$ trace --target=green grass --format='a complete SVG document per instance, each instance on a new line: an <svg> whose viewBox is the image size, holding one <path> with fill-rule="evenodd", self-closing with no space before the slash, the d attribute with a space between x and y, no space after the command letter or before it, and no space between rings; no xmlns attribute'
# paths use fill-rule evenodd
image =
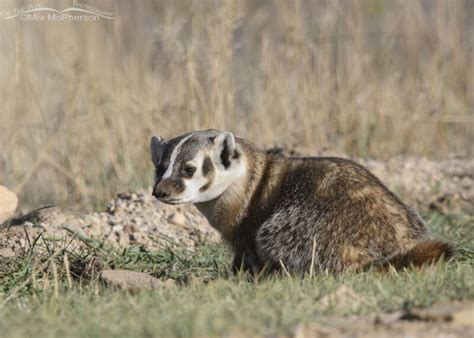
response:
<svg viewBox="0 0 474 338"><path fill-rule="evenodd" d="M11 337L34 336L48 337L69 336L76 337L131 336L175 336L180 337L222 335L231 333L250 334L289 334L300 323L324 322L327 317L353 315L428 306L436 303L474 299L474 230L472 217L464 215L448 216L433 214L428 219L434 232L457 243L458 253L456 261L420 270L411 270L394 273L375 273L347 274L337 277L321 275L314 277L306 276L272 276L253 282L244 276L232 276L228 269L231 258L230 251L222 244L202 243L195 254L182 250L168 249L158 252L147 252L139 248L115 250L92 246L77 255L69 253L70 270L74 280L69 286L62 252L52 259L47 256L40 258L28 253L14 259L0 261L0 304L10 297L8 302L0 309L0 335ZM97 278L98 271L105 265L139 271L145 271L164 279L172 278L177 281L176 285L153 291L129 293L104 286ZM322 302L321 298L333 292L342 285L351 288L359 297L345 306ZM30 276L35 271L34 282Z"/></svg>

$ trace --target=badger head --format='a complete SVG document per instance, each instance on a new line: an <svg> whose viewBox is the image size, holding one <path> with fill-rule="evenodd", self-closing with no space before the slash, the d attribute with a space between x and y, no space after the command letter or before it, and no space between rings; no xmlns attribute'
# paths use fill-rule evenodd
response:
<svg viewBox="0 0 474 338"><path fill-rule="evenodd" d="M152 194L161 201L168 204L197 203L210 201L218 197L230 186L245 174L245 166L241 148L235 139L232 133L212 130L189 133L169 140L168 141L154 135L151 140L151 153L152 161L155 167L155 182Z"/></svg>

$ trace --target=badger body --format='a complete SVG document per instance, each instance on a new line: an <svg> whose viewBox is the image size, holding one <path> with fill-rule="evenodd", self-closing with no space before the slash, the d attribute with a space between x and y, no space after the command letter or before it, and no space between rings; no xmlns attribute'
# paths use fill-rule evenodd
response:
<svg viewBox="0 0 474 338"><path fill-rule="evenodd" d="M452 255L451 246L433 238L424 222L418 214L404 204L365 168L350 160L332 157L289 158L265 153L246 140L234 137L231 133L214 130L207 130L184 135L168 141L154 137L151 142L152 158L156 168L156 178L153 193L158 199L170 204L193 203L231 246L235 254L232 266L233 271L244 270L256 274L265 271L284 269L289 272L304 272L312 269L317 272L339 273L343 271L359 271L369 267L384 268L391 266L401 268L413 265L419 266Z"/></svg>

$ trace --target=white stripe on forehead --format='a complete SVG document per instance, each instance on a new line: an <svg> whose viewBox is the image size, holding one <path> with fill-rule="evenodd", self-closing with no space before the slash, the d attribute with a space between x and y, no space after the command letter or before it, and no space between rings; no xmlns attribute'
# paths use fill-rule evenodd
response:
<svg viewBox="0 0 474 338"><path fill-rule="evenodd" d="M169 178L172 174L174 163L182 145L192 136L196 133L192 133L182 139L176 146L173 150L173 151L170 158L170 163L166 171L162 177L162 179L164 179Z"/></svg>

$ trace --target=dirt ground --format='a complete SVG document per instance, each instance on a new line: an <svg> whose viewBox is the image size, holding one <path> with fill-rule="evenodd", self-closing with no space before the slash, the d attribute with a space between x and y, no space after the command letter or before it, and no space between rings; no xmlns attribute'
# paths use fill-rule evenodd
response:
<svg viewBox="0 0 474 338"><path fill-rule="evenodd" d="M354 337L381 338L404 337L428 337L433 338L464 337L469 338L474 336L474 303L469 302L462 304L446 304L434 306L431 308L409 312L400 312L388 314L380 314L363 317L335 318L327 320L323 323L306 326L301 326L296 329L293 337L298 338L321 337Z"/></svg>

